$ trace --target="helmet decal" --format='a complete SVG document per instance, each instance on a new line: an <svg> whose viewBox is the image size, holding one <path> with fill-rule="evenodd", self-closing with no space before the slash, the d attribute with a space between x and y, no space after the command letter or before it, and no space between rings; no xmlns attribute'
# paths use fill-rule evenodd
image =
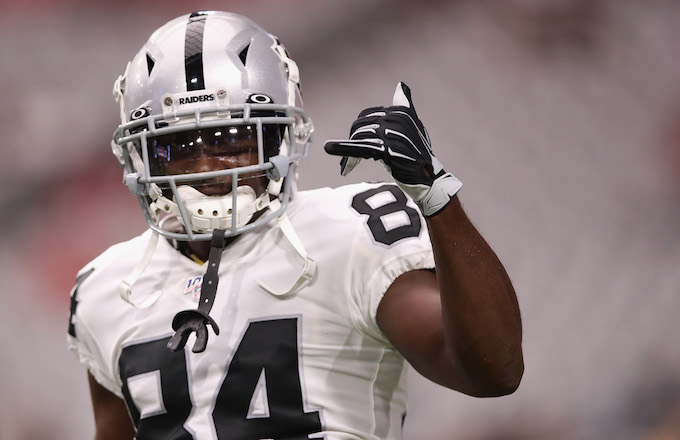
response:
<svg viewBox="0 0 680 440"><path fill-rule="evenodd" d="M133 110L130 115L130 120L133 121L141 119L150 116L152 110L148 107L140 107L138 108Z"/></svg>
<svg viewBox="0 0 680 440"><path fill-rule="evenodd" d="M244 49L239 52L239 58L245 67L247 58L248 51L250 47L250 43L248 43L248 44Z"/></svg>
<svg viewBox="0 0 680 440"><path fill-rule="evenodd" d="M150 76L152 71L155 64L155 61L152 56L148 53L146 55L147 67L148 71L148 75Z"/></svg>
<svg viewBox="0 0 680 440"><path fill-rule="evenodd" d="M189 21L186 28L185 47L185 68L187 91L197 90L205 89L203 59L203 38L207 15L202 12L194 12L189 17Z"/></svg>
<svg viewBox="0 0 680 440"><path fill-rule="evenodd" d="M248 103L265 104L269 104L273 103L273 99L267 95L265 94L260 93L256 93L249 96L246 101Z"/></svg>

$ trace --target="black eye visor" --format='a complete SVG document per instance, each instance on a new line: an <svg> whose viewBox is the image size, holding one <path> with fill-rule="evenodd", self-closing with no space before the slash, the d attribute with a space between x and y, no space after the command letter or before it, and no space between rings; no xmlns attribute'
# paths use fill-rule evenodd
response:
<svg viewBox="0 0 680 440"><path fill-rule="evenodd" d="M258 153L258 140L257 125L237 125L196 129L171 133L147 138L147 146L150 170L152 176L166 175L168 169L182 169L174 165L195 159L204 154L211 156L227 157ZM271 157L279 154L280 146L286 126L274 124L262 124L262 137L264 157L262 161L267 161Z"/></svg>

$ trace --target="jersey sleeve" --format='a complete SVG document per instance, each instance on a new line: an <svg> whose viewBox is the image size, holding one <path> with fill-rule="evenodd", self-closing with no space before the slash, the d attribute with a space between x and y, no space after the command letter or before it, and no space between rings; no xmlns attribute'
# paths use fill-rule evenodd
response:
<svg viewBox="0 0 680 440"><path fill-rule="evenodd" d="M410 271L435 268L434 256L425 221L414 202L403 193L395 184L373 184L353 195L351 199L351 209L359 216L359 224L355 231L348 261L348 270L350 281L350 305L353 309L352 318L357 329L367 336L387 345L389 343L377 325L376 316L378 307L385 293L398 276Z"/></svg>

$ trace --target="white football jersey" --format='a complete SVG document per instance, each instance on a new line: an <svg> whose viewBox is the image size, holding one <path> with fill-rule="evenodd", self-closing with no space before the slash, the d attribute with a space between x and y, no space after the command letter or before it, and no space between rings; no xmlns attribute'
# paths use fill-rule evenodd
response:
<svg viewBox="0 0 680 440"><path fill-rule="evenodd" d="M406 410L405 380L407 369L404 359L388 342L376 324L376 310L385 291L399 275L410 270L434 268L434 260L425 222L413 202L393 184L361 184L298 192L286 211L309 256L317 262L317 272L311 283L293 295L281 299L260 288L258 281L285 291L302 271L303 261L275 223L240 236L225 248L219 269L218 291L210 314L219 325L219 336L210 328L206 351L193 354L193 335L184 349L174 353L166 347L173 333L171 322L179 311L196 308L205 267L180 254L167 240L160 238L153 258L131 291L133 299L138 302L160 290L162 296L147 309L137 309L121 299L119 292L120 281L129 275L145 251L151 232L111 247L82 270L72 294L68 344L102 386L125 399L138 431L137 439L217 439L240 440L269 439L400 439L402 423Z"/></svg>

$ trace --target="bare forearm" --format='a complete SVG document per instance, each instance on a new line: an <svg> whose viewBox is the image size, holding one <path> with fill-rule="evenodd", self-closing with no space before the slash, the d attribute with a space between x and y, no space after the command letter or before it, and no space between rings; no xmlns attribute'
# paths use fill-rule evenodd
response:
<svg viewBox="0 0 680 440"><path fill-rule="evenodd" d="M518 386L523 370L523 363L521 345L522 333L520 312L512 284L503 266L494 252L468 219L457 197L454 197L444 210L427 220L437 267L437 275L441 294L442 314L446 343L449 355L460 371L467 377L470 389L462 391L477 395L493 395L510 393Z"/></svg>

